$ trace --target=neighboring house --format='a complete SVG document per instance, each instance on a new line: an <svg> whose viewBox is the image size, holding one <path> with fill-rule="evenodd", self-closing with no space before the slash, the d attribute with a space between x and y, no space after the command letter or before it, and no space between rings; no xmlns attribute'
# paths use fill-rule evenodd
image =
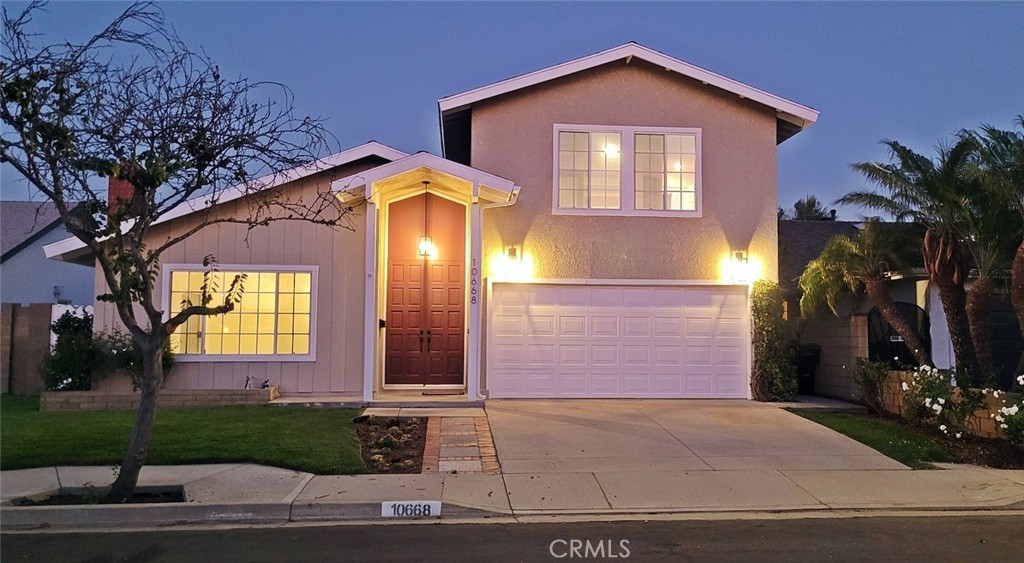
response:
<svg viewBox="0 0 1024 563"><path fill-rule="evenodd" d="M0 256L0 302L20 304L59 302L80 305L92 305L95 299L93 266L48 260L43 250L43 246L68 238L69 234L61 222L55 206L51 202L0 201L0 245L2 249Z"/></svg>
<svg viewBox="0 0 1024 563"><path fill-rule="evenodd" d="M291 182L273 187L296 196L330 188L356 208L352 232L305 224L277 224L251 231L247 245L244 226L223 225L206 229L164 254L159 294L170 311L201 284L203 256L214 254L224 274L249 273L242 303L234 313L192 321L173 336L178 361L165 386L181 388L241 388L249 378L278 385L283 395L357 395L367 400L384 399L402 392L465 393L469 399L523 397L749 397L750 339L748 284L755 276L777 279L776 145L814 123L819 112L629 42L607 51L439 100L444 158L425 153L407 155L373 142L334 155L309 172L296 171ZM205 204L199 199L153 228L153 236L164 237L187 229ZM49 257L90 261L82 244L70 239L47 247ZM97 302L97 327L117 327L113 308ZM220 203L212 214L246 213L244 199Z"/></svg>
<svg viewBox="0 0 1024 563"><path fill-rule="evenodd" d="M779 267L780 285L785 295L787 326L790 337L799 344L816 344L821 346L821 361L816 374L816 394L845 398L854 397L855 391L850 369L857 357L888 362L895 366L913 364L913 359L893 330L873 309L872 303L863 295L841 300L838 317L825 307L806 318L801 320L799 302L801 294L797 281L808 263L818 256L830 238L836 235L857 236L861 222L779 220ZM940 368L950 368L955 362L944 311L935 286L930 283L921 263L920 254L914 249L907 253L915 259L908 274L893 277L888 284L890 294L912 327L917 327L923 344L928 347L933 363ZM992 304L993 359L1004 388L1008 389L1021 348L1020 330L1013 310L1005 296L997 294Z"/></svg>

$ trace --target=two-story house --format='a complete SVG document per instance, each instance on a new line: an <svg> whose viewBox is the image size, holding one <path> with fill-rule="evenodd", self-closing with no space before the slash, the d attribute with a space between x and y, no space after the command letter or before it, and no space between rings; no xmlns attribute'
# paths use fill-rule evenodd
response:
<svg viewBox="0 0 1024 563"><path fill-rule="evenodd" d="M748 288L754 277L777 279L776 145L815 122L817 111L635 44L630 44L439 100L443 157L422 153L408 155L374 142L345 151L267 187L299 196L329 190L355 208L351 231L280 222L246 233L244 226L223 224L203 230L165 253L159 291L169 312L200 290L203 256L216 255L224 279L247 273L242 301L231 314L195 319L172 335L178 362L165 384L175 388L241 388L247 380L269 380L284 395L345 395L380 401L393 390L465 393L468 399L526 397L653 397L748 398L751 360ZM204 204L198 200L155 227L153 237L167 237L187 230ZM76 240L49 245L49 257L90 261ZM95 304L98 330L119 325L112 306ZM246 214L245 198L221 202L212 213Z"/></svg>

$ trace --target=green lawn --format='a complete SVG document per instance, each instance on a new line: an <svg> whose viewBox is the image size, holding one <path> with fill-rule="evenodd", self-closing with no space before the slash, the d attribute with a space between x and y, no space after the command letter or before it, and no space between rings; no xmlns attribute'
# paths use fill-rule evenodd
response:
<svg viewBox="0 0 1024 563"><path fill-rule="evenodd" d="M915 469L930 468L930 463L955 462L954 456L938 442L931 438L914 432L893 420L856 414L822 413L804 410L793 410L794 413L832 429L868 446L887 456Z"/></svg>
<svg viewBox="0 0 1024 563"><path fill-rule="evenodd" d="M352 419L359 411L347 409L312 409L257 406L163 409L158 411L146 464L157 465L248 462L323 474L351 474L365 472ZM134 412L119 411L39 412L39 399L4 395L0 397L0 470L59 465L115 465L121 462L129 438Z"/></svg>

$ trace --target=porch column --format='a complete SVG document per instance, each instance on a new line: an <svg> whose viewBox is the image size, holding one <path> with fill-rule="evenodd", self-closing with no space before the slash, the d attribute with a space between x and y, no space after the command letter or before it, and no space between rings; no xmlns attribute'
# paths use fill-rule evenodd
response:
<svg viewBox="0 0 1024 563"><path fill-rule="evenodd" d="M377 282L376 278L377 240L377 211L375 203L367 201L366 206L365 268L365 294L364 329L365 339L364 343L363 378L363 386L362 395L364 401L372 401L374 397L375 385L376 357L376 346L379 333L377 315ZM373 185L368 185L366 189L370 189Z"/></svg>
<svg viewBox="0 0 1024 563"><path fill-rule="evenodd" d="M481 317L483 290L481 282L482 264L482 207L475 197L470 206L470 249L468 333L467 338L468 348L467 371L467 395L470 400L478 400L480 387L481 367L480 363L482 350Z"/></svg>

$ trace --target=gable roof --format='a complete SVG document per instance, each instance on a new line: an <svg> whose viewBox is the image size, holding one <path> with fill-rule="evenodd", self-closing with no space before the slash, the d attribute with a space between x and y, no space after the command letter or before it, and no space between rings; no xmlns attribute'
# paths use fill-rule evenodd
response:
<svg viewBox="0 0 1024 563"><path fill-rule="evenodd" d="M265 176L255 181L256 191L266 190L343 165L367 158L375 157L389 162L405 157L406 153L374 141L369 142L320 159L307 165L288 170L282 173ZM199 196L182 203L161 216L154 224L163 223L232 201L253 193L253 189L242 184L221 191L216 201L211 201L208 195ZM87 250L86 244L73 236L43 247L47 258L61 260L73 260L81 257ZM126 229L131 227L127 224L122 227Z"/></svg>
<svg viewBox="0 0 1024 563"><path fill-rule="evenodd" d="M441 120L442 144L446 157L451 158L448 150L457 151L458 140L449 144L449 132L456 134L464 128L471 107L475 103L620 60L629 61L636 58L699 81L775 109L777 113L777 144L815 123L820 112L811 108L742 83L651 49L634 42L629 43L594 54L461 93L441 98L438 103Z"/></svg>
<svg viewBox="0 0 1024 563"><path fill-rule="evenodd" d="M0 262L5 261L44 235L60 225L59 214L53 202L23 201L1 201L0 206Z"/></svg>

